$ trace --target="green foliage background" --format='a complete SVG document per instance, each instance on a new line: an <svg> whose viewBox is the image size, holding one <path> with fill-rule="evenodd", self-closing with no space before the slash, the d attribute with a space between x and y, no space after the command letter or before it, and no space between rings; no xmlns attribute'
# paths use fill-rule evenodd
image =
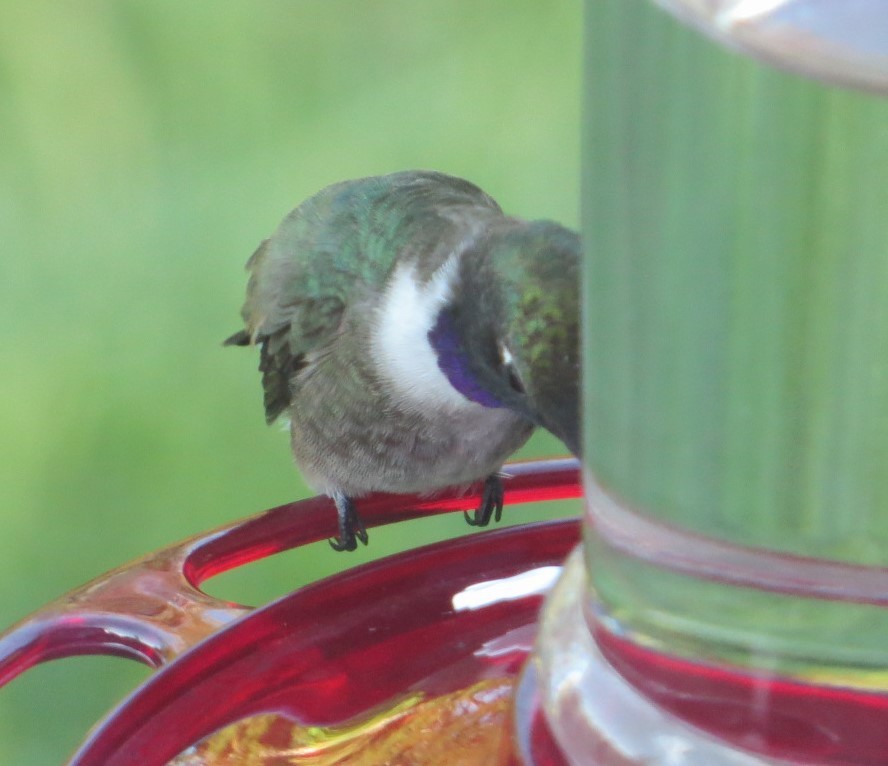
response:
<svg viewBox="0 0 888 766"><path fill-rule="evenodd" d="M219 345L237 327L246 258L292 206L331 181L413 167L435 168L470 178L494 195L509 213L577 223L581 12L579 0L449 0L445 2L310 0L303 2L210 0L85 0L73 3L0 0L0 322L3 328L0 385L0 625L6 626L72 587L146 552L205 529L308 494L291 464L285 435L263 425L255 357ZM62 761L96 719L149 671L119 660L82 658L39 667L0 691L0 764L47 766ZM375 531L370 551L344 559L321 545L222 577L211 588L225 597L257 603L341 567L414 544L465 532L462 520L456 516ZM554 441L540 436L528 448L534 454L561 451Z"/></svg>

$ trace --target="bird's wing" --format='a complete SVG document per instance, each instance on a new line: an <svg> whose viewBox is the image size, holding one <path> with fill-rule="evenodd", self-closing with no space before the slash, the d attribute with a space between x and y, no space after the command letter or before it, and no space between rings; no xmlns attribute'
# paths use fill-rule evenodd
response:
<svg viewBox="0 0 888 766"><path fill-rule="evenodd" d="M385 195L387 187L377 179L359 179L330 186L308 199L287 215L273 235L259 246L246 264L250 275L245 302L241 312L246 328L228 339L227 344L259 345L266 419L270 424L291 404L293 376L307 365L310 356L324 350L338 335L346 310L356 291L368 287L380 287L395 257L394 250L368 253L368 229L372 227L373 211L379 197Z"/></svg>
<svg viewBox="0 0 888 766"><path fill-rule="evenodd" d="M305 366L308 353L326 346L336 335L341 324L346 304L345 286L332 281L325 284L309 284L300 278L305 266L297 248L286 258L279 251L282 244L271 239L264 241L246 264L251 275L242 312L246 327L224 342L229 345L259 345L266 420L270 424L291 405L291 381L294 375Z"/></svg>

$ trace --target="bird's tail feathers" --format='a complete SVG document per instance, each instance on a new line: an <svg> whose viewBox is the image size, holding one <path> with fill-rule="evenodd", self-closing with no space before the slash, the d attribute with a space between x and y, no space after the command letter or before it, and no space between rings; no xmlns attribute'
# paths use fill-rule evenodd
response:
<svg viewBox="0 0 888 766"><path fill-rule="evenodd" d="M253 340L250 334L245 330L240 330L223 341L223 346L248 346L252 344Z"/></svg>

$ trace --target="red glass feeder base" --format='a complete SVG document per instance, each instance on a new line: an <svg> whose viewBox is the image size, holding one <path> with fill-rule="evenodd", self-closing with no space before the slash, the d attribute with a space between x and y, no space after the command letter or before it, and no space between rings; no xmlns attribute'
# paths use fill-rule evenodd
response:
<svg viewBox="0 0 888 766"><path fill-rule="evenodd" d="M255 611L211 598L197 588L208 577L265 555L333 535L336 516L327 500L318 498L280 508L161 552L82 587L0 637L0 681L7 681L38 661L76 654L102 653L131 656L161 668L98 726L71 761L72 766L162 766L166 764L335 764L388 763L480 765L517 763L511 720L514 684L535 639L538 610L567 553L578 543L579 521L566 520L484 532L390 557L317 582ZM506 504L580 496L577 464L570 460L509 466ZM423 499L383 496L367 498L360 508L367 527L419 515L475 507L477 493Z"/></svg>

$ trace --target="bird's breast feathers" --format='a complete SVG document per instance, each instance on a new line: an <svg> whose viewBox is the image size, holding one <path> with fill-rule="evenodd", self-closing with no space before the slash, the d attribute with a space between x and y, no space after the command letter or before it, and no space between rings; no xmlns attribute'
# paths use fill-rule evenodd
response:
<svg viewBox="0 0 888 766"><path fill-rule="evenodd" d="M424 282L414 262L400 263L392 273L377 311L371 335L371 351L380 377L396 392L404 407L426 412L432 409L460 412L485 409L479 404L472 401L452 385L439 363L439 356L429 337L441 313L445 309L458 286L459 254L454 253Z"/></svg>

